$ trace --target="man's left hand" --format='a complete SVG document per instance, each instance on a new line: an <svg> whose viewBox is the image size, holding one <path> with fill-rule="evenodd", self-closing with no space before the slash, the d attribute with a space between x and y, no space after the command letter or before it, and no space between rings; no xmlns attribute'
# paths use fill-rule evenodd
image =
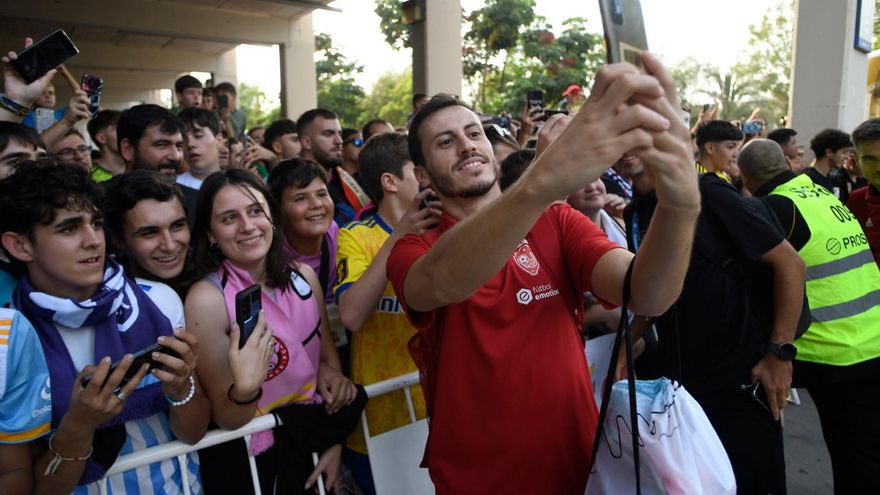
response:
<svg viewBox="0 0 880 495"><path fill-rule="evenodd" d="M174 400L183 400L188 396L191 386L189 378L195 371L198 342L195 335L180 328L175 330L174 336L164 336L159 338L158 342L163 346L175 351L180 357L175 357L164 353L158 352L154 354L154 360L162 364L162 368L154 368L151 373L162 382L163 393Z"/></svg>
<svg viewBox="0 0 880 495"><path fill-rule="evenodd" d="M776 421L780 420L780 413L786 404L786 396L791 386L792 378L792 371L793 367L791 361L785 361L780 359L775 355L771 353L767 353L751 370L752 383L760 382L765 389L767 395L770 411Z"/></svg>

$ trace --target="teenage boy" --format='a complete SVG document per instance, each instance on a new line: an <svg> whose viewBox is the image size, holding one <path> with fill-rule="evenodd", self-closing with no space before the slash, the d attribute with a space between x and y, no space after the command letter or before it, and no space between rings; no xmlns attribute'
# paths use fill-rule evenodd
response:
<svg viewBox="0 0 880 495"><path fill-rule="evenodd" d="M831 172L843 166L853 152L853 145L849 134L836 129L825 129L816 134L810 142L810 147L815 156L813 163L803 171L814 183L823 187L834 194L838 199L842 198L840 187L831 177Z"/></svg>
<svg viewBox="0 0 880 495"><path fill-rule="evenodd" d="M95 182L103 182L126 171L124 159L119 152L116 127L121 112L113 110L101 110L87 123L87 129L92 140L100 149L100 158L93 163L91 175Z"/></svg>
<svg viewBox="0 0 880 495"><path fill-rule="evenodd" d="M78 424L77 432L83 438L94 437L90 453L61 451L50 442L49 448L56 457L47 471L69 464L80 470L79 485L73 493L88 493L97 489L92 483L100 479L119 456L177 438L195 444L206 433L211 407L194 379L196 339L181 327L183 314L180 300L154 298L154 291L144 292L113 260L106 260L100 190L84 169L74 166L39 163L19 169L0 183L0 237L4 250L25 267L25 274L13 294L13 305L32 323L40 339L55 389L62 391L100 388L102 377L96 373L85 386L83 370L98 362L103 372L111 361L130 365L134 353L156 343L178 355L160 352L151 356L159 365L146 376L144 368L132 381L133 386L115 392L117 414L110 417L89 416ZM189 469L191 489L199 490L197 457L189 456L186 467L172 459L110 477L111 492L129 494L164 493L181 489L181 469ZM52 394L52 428L74 407L69 395ZM104 390L104 398L110 400L115 394Z"/></svg>
<svg viewBox="0 0 880 495"><path fill-rule="evenodd" d="M420 209L420 203L431 191L420 193L405 135L394 132L374 136L364 146L359 159L359 169L378 207L371 217L347 224L338 234L337 270L338 284L335 290L342 322L353 333L351 349L351 375L353 381L367 385L415 371L416 367L407 350L407 342L415 333L413 326L408 322L386 274L386 261L394 243L408 233L420 234L437 223L440 211L436 202L430 208ZM404 393L399 391L371 400L366 410L370 435L376 435L409 423ZM352 469L360 486L372 486L362 425L348 439L347 463ZM413 397L418 417L424 417L424 401L420 388L415 387Z"/></svg>
<svg viewBox="0 0 880 495"><path fill-rule="evenodd" d="M698 159L695 166L699 173L711 172L728 182L734 177L739 175L736 161L740 145L744 135L738 128L729 122L721 120L711 120L699 127L696 133L696 142L698 149Z"/></svg>
<svg viewBox="0 0 880 495"><path fill-rule="evenodd" d="M153 171L136 170L114 179L106 184L106 219L108 230L114 243L125 255L123 263L129 275L143 279L162 282L169 285L183 297L183 288L179 281L186 265L190 242L190 232L183 204L183 194L171 178Z"/></svg>
<svg viewBox="0 0 880 495"><path fill-rule="evenodd" d="M32 128L14 122L0 121L0 180L12 173L18 164L30 160L35 160L42 154L46 154L46 146L38 133Z"/></svg>
<svg viewBox="0 0 880 495"><path fill-rule="evenodd" d="M199 108L190 108L180 112L179 117L186 128L186 135L184 153L189 170L177 177L177 183L192 189L199 190L205 178L213 173L220 171L220 161L217 137L220 133L220 121L215 113Z"/></svg>
<svg viewBox="0 0 880 495"><path fill-rule="evenodd" d="M263 136L262 144L249 145L243 154L242 168L249 168L255 162L263 162L272 167L280 161L287 160L298 157L302 150L296 122L289 119L281 119L273 122L267 127Z"/></svg>
<svg viewBox="0 0 880 495"><path fill-rule="evenodd" d="M203 88L202 82L190 75L185 75L178 78L175 82L175 90L178 106L172 109L172 113L178 114L183 111L190 108L201 108Z"/></svg>

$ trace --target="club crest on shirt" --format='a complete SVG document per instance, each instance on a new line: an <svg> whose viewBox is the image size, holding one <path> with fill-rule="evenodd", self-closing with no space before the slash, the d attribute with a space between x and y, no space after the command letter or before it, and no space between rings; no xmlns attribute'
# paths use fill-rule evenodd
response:
<svg viewBox="0 0 880 495"><path fill-rule="evenodd" d="M517 248L514 253L514 260L519 267L527 273L533 276L538 274L540 267L539 263L527 240L524 239Z"/></svg>

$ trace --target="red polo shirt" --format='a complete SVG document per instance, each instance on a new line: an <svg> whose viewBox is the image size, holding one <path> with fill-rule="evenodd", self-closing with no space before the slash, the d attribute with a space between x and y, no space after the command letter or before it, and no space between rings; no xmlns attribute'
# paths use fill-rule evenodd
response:
<svg viewBox="0 0 880 495"><path fill-rule="evenodd" d="M872 185L854 190L850 193L847 206L858 220L867 237L869 245L876 262L880 265L880 192Z"/></svg>
<svg viewBox="0 0 880 495"><path fill-rule="evenodd" d="M436 375L436 388L426 458L438 494L534 493L583 494L598 415L579 331L560 292L590 290L590 274L599 258L615 247L593 223L566 204L553 204L537 221L554 223L540 231L558 234L535 239L533 228L499 272L466 301L420 314L409 309L402 292L408 269L457 221L444 213L438 228L421 236L407 235L395 244L387 263L388 276L408 316L420 332L438 332L440 336L439 362ZM552 264L552 274L572 273L575 287L567 281L554 281L542 264Z"/></svg>

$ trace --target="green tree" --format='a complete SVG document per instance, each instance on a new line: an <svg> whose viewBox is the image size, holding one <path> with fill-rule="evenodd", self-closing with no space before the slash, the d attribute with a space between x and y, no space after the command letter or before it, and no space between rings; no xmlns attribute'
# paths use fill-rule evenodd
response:
<svg viewBox="0 0 880 495"><path fill-rule="evenodd" d="M362 100L360 121L365 122L374 118L382 118L392 123L396 127L404 125L411 109L412 79L412 70L407 70L399 73L389 72L380 76L370 93Z"/></svg>
<svg viewBox="0 0 880 495"><path fill-rule="evenodd" d="M875 14L873 24L873 44L872 49L875 50L880 49L880 0L875 0Z"/></svg>
<svg viewBox="0 0 880 495"><path fill-rule="evenodd" d="M762 108L761 117L770 125L775 125L781 117L787 115L791 80L792 52L794 29L792 20L794 8L793 0L781 0L764 15L760 23L749 26L750 36L746 61L734 65L731 69L735 79L743 83L749 80L749 90L754 91L752 100L754 104Z"/></svg>
<svg viewBox="0 0 880 495"><path fill-rule="evenodd" d="M265 127L274 120L278 119L280 115L280 105L269 100L268 96L256 86L252 86L244 83L240 83L238 89L238 99L239 107L247 114L247 130L259 126Z"/></svg>
<svg viewBox="0 0 880 495"><path fill-rule="evenodd" d="M349 61L333 46L332 39L328 34L318 33L315 37L316 52L320 52L320 57L315 63L317 79L318 106L336 112L343 127L356 127L360 114L360 101L365 95L363 88L354 81L354 74L363 72L363 66Z"/></svg>
<svg viewBox="0 0 880 495"><path fill-rule="evenodd" d="M486 80L483 101L479 106L484 112L495 114L506 111L518 114L523 108L526 93L533 88L545 91L545 104L549 109L558 105L563 91L571 84L588 85L599 68L605 63L604 47L601 36L587 31L585 18L571 18L562 23L564 29L558 37L553 34L552 27L540 18L522 35L520 46L511 53L502 69L490 73Z"/></svg>
<svg viewBox="0 0 880 495"><path fill-rule="evenodd" d="M535 0L489 0L483 7L472 12L466 19L472 25L463 38L463 72L466 79L478 88L475 103L479 108L486 105L490 87L499 88L505 85L508 66L514 58L517 49L521 49L524 31L535 21L534 8Z"/></svg>
<svg viewBox="0 0 880 495"><path fill-rule="evenodd" d="M375 0L375 12L380 18L380 29L385 37L387 43L396 50L406 47L411 47L411 29L409 25L403 23L402 18L401 0Z"/></svg>
<svg viewBox="0 0 880 495"><path fill-rule="evenodd" d="M705 70L705 75L708 81L708 85L703 93L721 102L721 108L714 118L729 120L745 120L750 114L756 102L757 84L755 80L748 78L741 78L732 70L725 73L714 66L707 66Z"/></svg>

